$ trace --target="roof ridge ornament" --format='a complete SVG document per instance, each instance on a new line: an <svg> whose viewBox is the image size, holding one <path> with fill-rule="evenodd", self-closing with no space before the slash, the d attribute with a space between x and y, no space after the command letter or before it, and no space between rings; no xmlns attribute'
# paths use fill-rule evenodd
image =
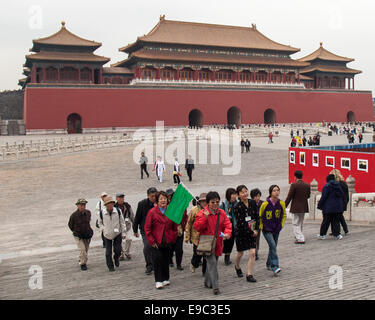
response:
<svg viewBox="0 0 375 320"><path fill-rule="evenodd" d="M253 23L251 24L253 29L256 30L257 29L256 24Z"/></svg>
<svg viewBox="0 0 375 320"><path fill-rule="evenodd" d="M320 42L320 47L323 47L323 42Z"/></svg>
<svg viewBox="0 0 375 320"><path fill-rule="evenodd" d="M61 21L61 24L64 29L65 27L66 22L65 21Z"/></svg>
<svg viewBox="0 0 375 320"><path fill-rule="evenodd" d="M165 15L160 15L160 21L164 21L165 19Z"/></svg>

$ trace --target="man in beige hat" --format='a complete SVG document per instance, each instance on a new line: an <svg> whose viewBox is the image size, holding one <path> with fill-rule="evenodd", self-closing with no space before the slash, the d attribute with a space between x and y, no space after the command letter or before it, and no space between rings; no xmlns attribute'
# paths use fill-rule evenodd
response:
<svg viewBox="0 0 375 320"><path fill-rule="evenodd" d="M89 247L90 242L93 235L93 231L90 225L91 216L91 212L86 209L87 200L80 198L76 203L77 209L70 217L68 225L73 234L75 240L79 251L79 263L81 267L81 270L87 270L88 253Z"/></svg>
<svg viewBox="0 0 375 320"><path fill-rule="evenodd" d="M100 228L99 225L100 211L101 213L104 207L104 198L105 198L109 195L105 192L102 192L101 194L101 198L98 202L96 206L96 212L97 216L96 227L99 228ZM104 238L103 231L101 231L101 235L103 243L103 248L105 248L105 242Z"/></svg>
<svg viewBox="0 0 375 320"><path fill-rule="evenodd" d="M199 197L196 198L196 204L191 210L189 214L187 223L185 229L185 233L184 242L193 244L193 256L191 260L191 272L194 273L196 268L198 268L202 258L202 256L197 254L196 250L198 245L199 239L199 232L193 227L197 213L203 209L207 205L206 198L207 193L201 193ZM203 257L202 273L205 274L206 268L206 261Z"/></svg>
<svg viewBox="0 0 375 320"><path fill-rule="evenodd" d="M112 258L112 246L114 253L114 260L116 267L119 267L119 259L121 254L122 248L122 239L126 239L126 227L124 218L119 208L114 207L115 201L110 197L106 197L104 200L104 207L100 215L99 220L99 225L103 232L105 242L106 250L106 261L109 271L115 271Z"/></svg>

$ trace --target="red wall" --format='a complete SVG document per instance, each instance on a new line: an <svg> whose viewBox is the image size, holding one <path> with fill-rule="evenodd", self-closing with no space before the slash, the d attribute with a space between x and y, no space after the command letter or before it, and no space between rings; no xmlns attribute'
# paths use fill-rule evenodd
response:
<svg viewBox="0 0 375 320"><path fill-rule="evenodd" d="M210 124L215 123L222 124L227 123L227 110L234 105L242 111L242 123L264 123L264 110L271 108L276 112L276 123L333 121L346 122L347 112L351 111L355 113L356 121L374 121L374 116L371 92L322 92L306 90L297 91L255 90L229 90L169 89L115 88L101 88L97 86L92 88L36 87L29 85L25 91L24 117L27 130L34 129L63 129L67 126L66 122L69 114L74 113L81 115L83 128L118 127L155 126L155 120L164 120L166 126L175 126L188 125L188 115L191 110L197 108L203 113L203 124Z"/></svg>
<svg viewBox="0 0 375 320"><path fill-rule="evenodd" d="M300 148L289 148L289 183L294 182L294 172L300 169L303 173L303 180L309 184L313 179L317 180L319 192L321 191L326 182L326 177L332 169L339 169L345 180L350 175L355 178L356 182L355 188L356 192L361 193L375 192L375 153L363 153L347 151L336 151ZM359 159L368 160L368 172L357 170L357 160ZM351 158L351 170L341 168L341 158ZM334 167L326 167L326 156L335 157ZM319 153L319 167L314 167L312 164L312 158L315 153ZM305 152L305 165L300 165L300 152ZM290 151L295 151L295 164L290 162Z"/></svg>

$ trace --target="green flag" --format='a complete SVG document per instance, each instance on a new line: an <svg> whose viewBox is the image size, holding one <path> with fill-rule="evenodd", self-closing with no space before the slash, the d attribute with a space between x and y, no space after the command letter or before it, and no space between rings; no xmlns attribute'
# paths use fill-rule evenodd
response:
<svg viewBox="0 0 375 320"><path fill-rule="evenodd" d="M184 212L188 206L191 200L194 198L192 194L187 190L186 186L182 183L180 183L177 188L173 195L173 197L171 201L166 210L165 215L171 220L177 224L180 224L183 216Z"/></svg>

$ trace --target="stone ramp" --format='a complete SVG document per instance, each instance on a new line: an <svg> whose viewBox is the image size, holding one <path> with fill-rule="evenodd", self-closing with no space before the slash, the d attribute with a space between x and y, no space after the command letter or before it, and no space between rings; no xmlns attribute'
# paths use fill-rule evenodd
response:
<svg viewBox="0 0 375 320"><path fill-rule="evenodd" d="M261 239L260 258L255 265L255 276L258 283L247 283L245 278L236 278L233 264L225 267L222 256L219 260L219 281L222 294L214 297L211 290L204 288L200 268L192 275L189 264L192 254L192 246L184 243L183 272L171 268L171 286L157 291L154 285L154 275L146 276L141 241L134 241L132 249L133 257L132 261L123 261L114 273L108 272L105 264L104 249L97 245L89 250L89 271L81 272L78 265L78 256L75 250L3 260L0 266L0 299L55 299L62 300L101 299L108 300L119 299L130 300L134 299L189 300L205 300L212 299L229 300L266 299L277 300L290 299L294 300L341 299L349 300L364 299L375 299L375 278L373 272L373 245L375 238L375 229L370 227L349 226L351 234L339 242L330 237L323 241L315 239L321 225L314 223L305 224L306 245L295 245L290 221L280 235L278 250L282 271L278 277L274 277L265 267L268 247L263 237ZM39 265L43 270L43 289L30 290L28 282L30 278L29 269L31 265ZM343 270L343 290L329 289L329 280L332 275L328 271L331 265L341 266ZM245 254L241 264L244 273L246 269L248 255ZM235 247L231 257L234 262Z"/></svg>

